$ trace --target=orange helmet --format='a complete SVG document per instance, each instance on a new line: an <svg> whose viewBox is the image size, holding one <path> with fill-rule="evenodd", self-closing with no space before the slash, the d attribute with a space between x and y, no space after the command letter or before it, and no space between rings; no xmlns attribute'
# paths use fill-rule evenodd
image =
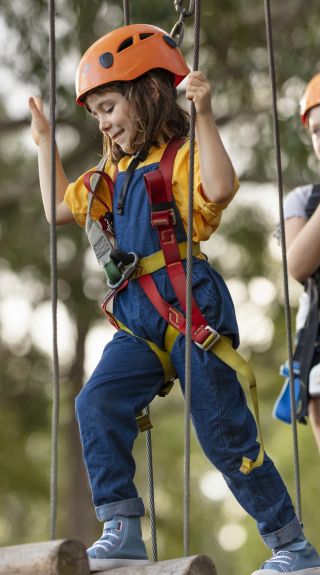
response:
<svg viewBox="0 0 320 575"><path fill-rule="evenodd" d="M177 86L190 71L183 57L174 40L163 30L155 26L146 24L133 24L116 29L98 40L85 52L79 64L76 75L76 100L78 104L83 105L86 94L92 90L111 82L132 80L155 68L162 68L174 74L174 86Z"/></svg>
<svg viewBox="0 0 320 575"><path fill-rule="evenodd" d="M312 108L320 104L320 72L311 79L307 85L303 95L300 101L300 116L303 124L307 126L308 120L308 114L311 109Z"/></svg>

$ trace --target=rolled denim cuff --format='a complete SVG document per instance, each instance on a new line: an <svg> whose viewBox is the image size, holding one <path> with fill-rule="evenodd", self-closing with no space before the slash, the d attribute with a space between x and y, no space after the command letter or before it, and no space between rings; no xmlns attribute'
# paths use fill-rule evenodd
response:
<svg viewBox="0 0 320 575"><path fill-rule="evenodd" d="M108 521L116 516L133 517L142 516L145 514L145 510L142 498L138 497L102 505L95 507L96 515L99 521Z"/></svg>
<svg viewBox="0 0 320 575"><path fill-rule="evenodd" d="M289 523L280 529L272 533L266 534L261 536L264 542L269 548L274 549L278 548L290 543L302 534L302 526L297 517L295 516Z"/></svg>

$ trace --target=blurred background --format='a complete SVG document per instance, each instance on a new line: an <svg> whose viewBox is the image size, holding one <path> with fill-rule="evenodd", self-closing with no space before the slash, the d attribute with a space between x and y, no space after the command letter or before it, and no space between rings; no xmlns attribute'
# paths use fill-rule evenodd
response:
<svg viewBox="0 0 320 575"><path fill-rule="evenodd" d="M0 6L0 208L0 546L49 539L49 494L52 390L49 228L43 213L38 182L36 149L29 131L28 96L41 94L48 104L48 7L43 0L3 0ZM287 356L283 302L281 250L273 235L278 219L278 204L263 0L202 0L200 68L207 74L213 87L213 107L221 135L241 181L241 190L224 216L220 229L203 247L212 263L225 277L236 306L242 342L240 351L251 363L258 380L262 424L266 446L288 485L291 496L295 497L291 428L272 418L272 408L283 382L278 369ZM77 427L74 418L74 398L92 370L112 332L98 308L105 291L104 281L81 229L72 225L58 229L59 294L58 325L61 385L58 538L73 537L89 545L100 532L93 510L82 460ZM271 2L275 51L284 188L286 192L298 185L319 181L317 163L298 116L298 102L308 79L320 70L319 45L320 9L318 0L293 0L289 2ZM96 126L74 102L74 75L80 56L96 38L123 24L122 0L56 0L57 70L57 140L70 181L96 163L101 153L101 142ZM192 436L191 471L191 554L206 553L214 559L220 573L243 575L257 568L268 554L257 533L253 520L246 516L227 489L220 475L212 468ZM152 408L157 523L159 560L182 556L183 462L183 427L184 407L178 384L166 399L157 398ZM303 519L306 534L314 545L320 547L319 517L315 511L319 501L319 457L309 426L298 425ZM170 31L177 19L173 0L131 0L130 22L150 22ZM145 449L145 436L139 435L135 448L137 464L136 484L148 507ZM187 19L182 51L192 67L193 24ZM292 319L303 287L290 280ZM150 531L147 512L142 529L150 551Z"/></svg>

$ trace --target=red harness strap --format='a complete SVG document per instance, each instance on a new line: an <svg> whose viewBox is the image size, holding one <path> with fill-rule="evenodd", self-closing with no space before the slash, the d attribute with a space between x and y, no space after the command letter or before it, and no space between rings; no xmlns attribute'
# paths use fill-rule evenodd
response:
<svg viewBox="0 0 320 575"><path fill-rule="evenodd" d="M98 183L102 177L108 186L110 193L111 197L111 201L113 201L114 191L114 180L105 172L101 170L94 170L85 174L83 180L84 185L90 194L103 205L106 209L105 214L100 216L99 220L102 230L113 235L112 224L111 225L112 215L111 211L108 206L102 198L96 193L95 189L95 185L93 190L91 184L91 179L94 174L98 174L99 178ZM117 169L116 172L117 175Z"/></svg>
<svg viewBox="0 0 320 575"><path fill-rule="evenodd" d="M182 310L186 312L186 275L180 255L174 227L176 223L172 190L172 180L174 161L178 150L185 141L181 138L174 138L168 145L160 161L159 169L144 175L146 187L151 205L151 223L158 231L160 244L164 255L168 275ZM151 275L147 275L138 279L140 285L161 316L174 327L184 334L186 321L184 315L168 304L161 296ZM207 323L194 298L192 298L192 339L202 348L207 350L218 340L219 334Z"/></svg>
<svg viewBox="0 0 320 575"><path fill-rule="evenodd" d="M105 172L101 170L95 170L85 173L83 180L84 185L90 194L91 193L108 211L109 209L107 205L102 198L100 198L96 192L92 189L91 184L91 179L94 174L97 174L104 179L107 184L109 188L112 200L114 193L114 182L110 176Z"/></svg>

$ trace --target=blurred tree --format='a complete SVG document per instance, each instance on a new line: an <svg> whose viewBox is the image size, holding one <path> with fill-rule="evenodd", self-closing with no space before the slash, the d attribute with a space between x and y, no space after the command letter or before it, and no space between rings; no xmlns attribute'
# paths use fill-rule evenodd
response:
<svg viewBox="0 0 320 575"><path fill-rule="evenodd" d="M36 315L50 299L49 264L49 234L40 199L35 152L28 133L29 119L27 107L27 94L41 93L48 102L48 26L47 3L42 0L12 0L0 4L1 57L0 108L0 207L1 274L0 295L1 358L0 379L0 491L1 495L0 540L2 545L47 538L51 399L50 364L33 331ZM263 424L267 446L294 494L290 428L271 420L271 409L280 384L277 368L286 356L281 278L276 242L272 238L276 197L271 188L259 184L275 181L274 153L263 3L255 0L202 0L201 66L214 85L213 106L222 135L242 182L251 182L228 209L221 227L205 248L212 262L228 281L235 300L243 335L243 353L250 357L259 381ZM104 294L103 280L98 269L88 260L86 239L75 225L58 230L59 278L59 300L67 308L74 335L60 351L64 358L61 370L62 398L61 422L59 536L71 536L89 543L98 532L82 463L77 429L73 413L73 402L84 381L84 363L88 334L101 316L96 303ZM318 52L320 14L317 0L309 0L307 9L303 0L293 0L289 3L272 3L284 183L287 188L317 179L317 170L298 119L298 101L305 83L320 67ZM74 75L80 55L97 37L122 24L122 1L58 0L56 4L57 60L57 97L58 143L62 150L65 168L70 180L96 162L102 146L95 125L74 103ZM230 574L250 572L261 563L267 552L257 536L253 522L243 514L230 496L220 495L220 485L194 439L192 446L191 552L212 554L220 569ZM160 559L182 554L183 403L177 387L170 397L157 400L153 408L159 550ZM303 509L306 531L313 543L320 546L318 520L313 512L319 469L319 458L311 458L314 446L308 427L300 428ZM148 21L169 30L177 20L173 2L139 0L130 4L131 22ZM143 437L139 437L135 448L138 462L137 482L142 493L147 493ZM268 280L276 293L266 302L259 303L260 279ZM183 51L192 66L192 25L187 21ZM212 489L209 494L203 486L207 476ZM256 339L263 326L269 337ZM25 316L29 318L29 329L22 331ZM148 536L147 520L144 529Z"/></svg>

